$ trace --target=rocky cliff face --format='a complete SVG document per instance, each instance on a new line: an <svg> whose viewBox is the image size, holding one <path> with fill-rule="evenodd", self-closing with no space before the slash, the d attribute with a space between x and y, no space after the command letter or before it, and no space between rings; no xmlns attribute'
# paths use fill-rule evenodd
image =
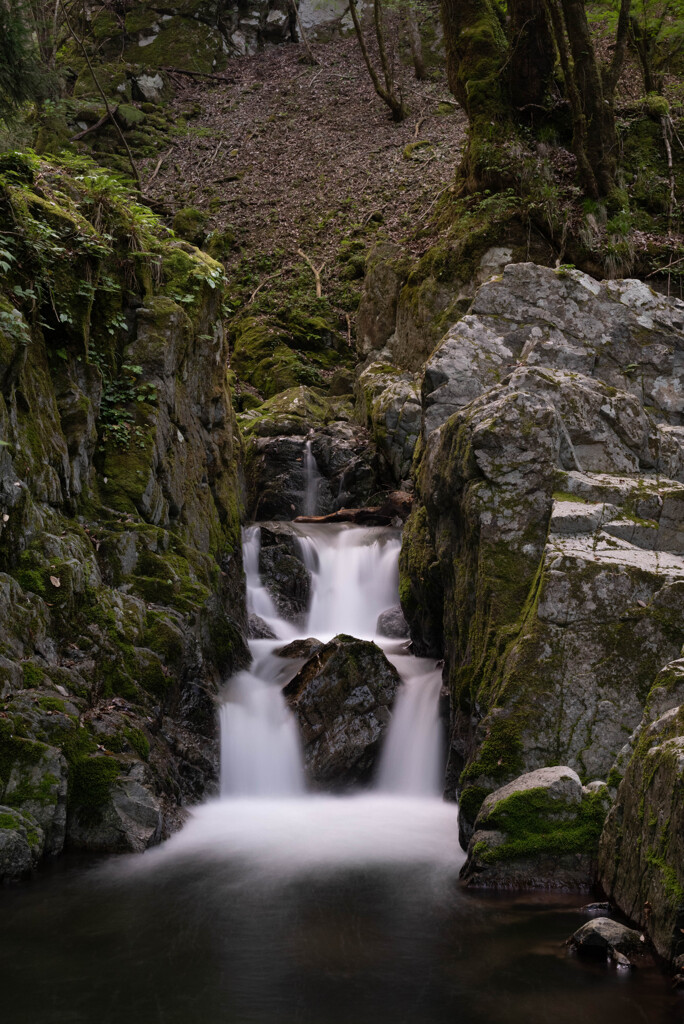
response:
<svg viewBox="0 0 684 1024"><path fill-rule="evenodd" d="M484 797L522 772L561 763L577 771L584 782L608 777L616 756L641 719L651 683L662 664L678 656L683 642L684 540L681 531L684 494L681 355L684 348L684 304L658 296L641 282L596 282L577 271L556 271L527 264L511 266L479 290L469 313L451 328L427 363L422 384L423 417L417 505L408 524L402 554L402 603L418 646L433 653L444 652L452 710L450 783L460 791L462 838L467 842Z"/></svg>
<svg viewBox="0 0 684 1024"><path fill-rule="evenodd" d="M5 273L0 298L0 592L0 875L14 877L65 846L112 850L141 850L177 825L180 805L197 800L216 784L217 743L214 702L218 681L246 658L239 526L238 449L226 370L227 351L221 322L222 268L172 235L119 185L86 161L70 167L9 155L0 164L1 259Z"/></svg>
<svg viewBox="0 0 684 1024"><path fill-rule="evenodd" d="M647 930L659 954L667 959L681 958L684 953L684 853L683 791L684 769L684 666L679 658L660 672L649 695L643 719L618 760L616 770L623 769L625 773L618 790L616 800L607 818L599 849L599 878L606 892L629 917Z"/></svg>

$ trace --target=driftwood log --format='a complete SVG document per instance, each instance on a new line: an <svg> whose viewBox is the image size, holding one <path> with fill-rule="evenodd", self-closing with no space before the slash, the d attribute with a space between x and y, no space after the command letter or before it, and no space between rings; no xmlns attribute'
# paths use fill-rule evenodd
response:
<svg viewBox="0 0 684 1024"><path fill-rule="evenodd" d="M300 523L350 523L367 526L385 526L390 525L397 520L405 521L412 508L413 496L407 492L397 491L389 494L381 505L361 508L341 509L328 515L318 516L299 516L293 521Z"/></svg>

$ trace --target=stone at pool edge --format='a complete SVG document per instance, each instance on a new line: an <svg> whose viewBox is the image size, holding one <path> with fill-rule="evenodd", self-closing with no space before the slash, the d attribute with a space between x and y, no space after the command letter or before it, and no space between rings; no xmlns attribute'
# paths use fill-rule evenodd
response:
<svg viewBox="0 0 684 1024"><path fill-rule="evenodd" d="M597 917L581 926L568 940L568 944L581 955L588 958L604 958L608 955L612 955L613 951L624 956L632 955L644 952L644 940L641 933L607 917ZM618 962L622 962L618 956Z"/></svg>
<svg viewBox="0 0 684 1024"><path fill-rule="evenodd" d="M474 833L469 842L467 859L461 871L461 877L469 887L504 889L543 889L567 891L589 890L593 880L598 838L608 804L608 788L601 783L583 787L577 773L566 765L538 769L525 774L486 796L476 818Z"/></svg>

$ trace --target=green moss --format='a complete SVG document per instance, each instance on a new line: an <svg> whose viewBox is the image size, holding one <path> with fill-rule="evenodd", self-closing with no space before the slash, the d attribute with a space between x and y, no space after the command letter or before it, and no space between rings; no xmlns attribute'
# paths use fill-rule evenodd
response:
<svg viewBox="0 0 684 1024"><path fill-rule="evenodd" d="M37 702L39 707L43 710L57 712L66 713L66 706L64 700L56 697L40 697Z"/></svg>
<svg viewBox="0 0 684 1024"><path fill-rule="evenodd" d="M84 820L98 821L103 808L108 802L112 788L120 773L120 765L114 758L103 756L90 756L77 761L72 766L69 777L69 798L71 807L77 809Z"/></svg>
<svg viewBox="0 0 684 1024"><path fill-rule="evenodd" d="M187 207L178 211L174 216L173 227L174 232L182 238L194 245L201 246L205 240L208 218L204 212L192 207Z"/></svg>
<svg viewBox="0 0 684 1024"><path fill-rule="evenodd" d="M39 666L32 662L24 662L22 665L22 671L24 686L27 688L39 688L43 682L45 677L45 671Z"/></svg>
<svg viewBox="0 0 684 1024"><path fill-rule="evenodd" d="M664 856L658 854L654 851L649 851L646 858L647 863L654 868L660 873L662 889L669 904L674 908L679 908L684 907L684 889L674 868L666 862Z"/></svg>
<svg viewBox="0 0 684 1024"><path fill-rule="evenodd" d="M484 827L501 832L506 836L501 845L479 851L482 861L486 863L530 857L542 854L560 855L578 853L589 855L596 854L606 812L605 805L599 794L592 794L583 798L576 811L550 796L544 786L511 795L498 803L487 817Z"/></svg>
<svg viewBox="0 0 684 1024"><path fill-rule="evenodd" d="M161 656L168 666L178 666L182 660L184 648L182 635L179 630L166 620L151 611L148 615L148 626L143 637L143 645Z"/></svg>

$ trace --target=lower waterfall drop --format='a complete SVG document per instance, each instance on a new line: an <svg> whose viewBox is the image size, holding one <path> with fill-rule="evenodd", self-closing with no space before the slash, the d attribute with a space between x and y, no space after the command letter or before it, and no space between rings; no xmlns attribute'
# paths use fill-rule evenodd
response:
<svg viewBox="0 0 684 1024"><path fill-rule="evenodd" d="M398 604L398 559L401 535L397 529L297 523L288 525L313 580L310 605L304 626L297 628L280 616L259 575L260 526L245 528L243 535L248 610L265 621L277 639L249 641L253 665L228 681L221 711L221 797L192 810L185 828L143 859L148 864L180 858L210 858L241 864L244 871L273 881L354 867L420 865L455 875L465 858L458 844L458 808L441 800L441 779L444 767L444 747L439 712L441 673L434 661L408 655L405 642L379 637L376 626L380 614ZM296 721L281 692L296 670L292 662L275 653L296 636L313 636L324 642L343 632L379 644L402 680L383 744L374 788L344 795L328 795L307 791L304 780L304 762Z"/></svg>

